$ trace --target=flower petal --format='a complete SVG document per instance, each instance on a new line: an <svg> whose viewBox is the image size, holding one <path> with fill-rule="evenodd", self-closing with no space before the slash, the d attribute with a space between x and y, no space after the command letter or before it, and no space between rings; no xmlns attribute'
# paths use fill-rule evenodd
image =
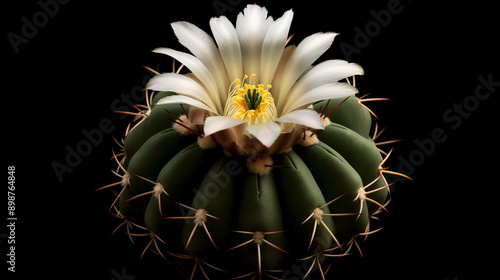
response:
<svg viewBox="0 0 500 280"><path fill-rule="evenodd" d="M337 33L327 32L329 33L316 33L309 36L302 40L290 58L285 68L279 89L279 96L277 108L282 108L287 101L293 101L286 97L290 89L302 73L327 50L329 49Z"/></svg>
<svg viewBox="0 0 500 280"><path fill-rule="evenodd" d="M364 72L362 67L355 63L350 63L344 60L327 60L315 66L311 69L298 80L289 92L288 97L289 99L294 100L298 98L303 94L323 84L334 83L342 79L355 75L363 75Z"/></svg>
<svg viewBox="0 0 500 280"><path fill-rule="evenodd" d="M290 45L285 48L281 57L278 65L274 74L272 85L279 90L283 76L283 74L285 71L286 66L290 58L293 54L295 52L296 46L294 45ZM279 100L279 91L276 91L272 90L273 98L274 96L275 100ZM282 108L277 108L279 112L280 112Z"/></svg>
<svg viewBox="0 0 500 280"><path fill-rule="evenodd" d="M273 22L268 30L263 42L261 58L260 83L265 84L271 84L275 72L285 47L292 19L294 14L292 10L289 10L284 13L282 17Z"/></svg>
<svg viewBox="0 0 500 280"><path fill-rule="evenodd" d="M259 75L262 45L264 38L273 20L271 17L267 17L268 12L266 8L263 8L257 5L248 5L243 12L238 15L236 23L236 29L241 47L243 62L243 67L244 73L248 75L255 74Z"/></svg>
<svg viewBox="0 0 500 280"><path fill-rule="evenodd" d="M150 79L145 88L158 91L172 91L178 94L187 96L193 98L202 102L210 107L213 111L217 112L217 108L214 104L208 92L197 82L190 78L186 76L174 73L165 73L154 76Z"/></svg>
<svg viewBox="0 0 500 280"><path fill-rule="evenodd" d="M262 144L269 148L279 136L281 131L280 132L280 127L277 123L273 122L272 122L267 123L247 126L247 131L257 138Z"/></svg>
<svg viewBox="0 0 500 280"><path fill-rule="evenodd" d="M223 16L218 18L212 18L210 21L210 26L218 46L228 74L229 80L232 81L236 79L241 79L243 76L243 71L241 49L236 30L233 25L226 17Z"/></svg>
<svg viewBox="0 0 500 280"><path fill-rule="evenodd" d="M210 116L212 117L207 117L205 120L204 131L205 136L207 136L220 131L246 123L246 121L237 119L235 118L223 116Z"/></svg>
<svg viewBox="0 0 500 280"><path fill-rule="evenodd" d="M191 23L185 22L173 22L171 25L180 43L190 50L194 56L196 56L208 69L212 74L217 84L220 98L222 101L227 96L228 78L220 53L213 40L207 33Z"/></svg>
<svg viewBox="0 0 500 280"><path fill-rule="evenodd" d="M286 114L295 109L301 107L308 106L313 103L322 100L337 98L346 97L353 94L358 93L358 90L354 87L346 83L335 83L331 84L325 84L317 87L313 89L301 96L293 102L289 102L284 109L283 114Z"/></svg>
<svg viewBox="0 0 500 280"><path fill-rule="evenodd" d="M323 129L324 125L323 120L317 112L311 109L304 109L300 110L293 111L281 117L276 120L277 122L290 123L294 123L299 124L315 129Z"/></svg>
<svg viewBox="0 0 500 280"><path fill-rule="evenodd" d="M156 103L156 105L167 104L174 104L176 103L189 105L204 110L217 114L217 112L212 108L211 108L205 104L195 99L191 98L187 96L177 95L173 95L162 98Z"/></svg>
<svg viewBox="0 0 500 280"><path fill-rule="evenodd" d="M213 76L204 64L197 58L193 55L178 51L168 48L157 48L152 51L158 53L164 54L170 56L183 64L189 69L190 69L195 76L199 79L208 90L210 94L212 100L218 107L218 109L222 110L222 105L217 103L220 102L219 97L216 83Z"/></svg>

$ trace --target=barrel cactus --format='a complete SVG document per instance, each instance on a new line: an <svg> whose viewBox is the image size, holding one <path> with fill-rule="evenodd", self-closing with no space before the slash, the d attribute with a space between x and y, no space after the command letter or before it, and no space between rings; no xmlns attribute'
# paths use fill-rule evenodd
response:
<svg viewBox="0 0 500 280"><path fill-rule="evenodd" d="M377 214L384 210L389 189L384 174L390 172L383 166L388 154L380 150L374 140L378 137L377 128L371 137L372 118L368 109L356 95L354 76L365 74L359 65L341 60L330 60L311 66L332 44L336 33L317 33L305 38L297 46L289 44L288 34L293 15L292 9L276 20L268 17L266 9L255 5L249 5L238 15L235 26L224 16L210 19L210 25L214 38L189 22L172 22L172 28L179 40L192 54L181 52L168 48L159 48L154 51L174 58L191 71L184 75L174 69L172 73L157 73L147 84L145 105L137 105L138 112L121 112L135 115L122 141L117 141L121 151L112 154L118 166L113 172L120 180L99 189L113 189L117 195L110 208L111 212L123 222L116 229L124 228L132 239L141 236L147 239L143 253L152 252L167 260L185 278L281 279L295 273L289 269L296 263L309 259L311 265L298 277L325 277L335 258L361 251L357 242L376 230L370 224Z"/></svg>

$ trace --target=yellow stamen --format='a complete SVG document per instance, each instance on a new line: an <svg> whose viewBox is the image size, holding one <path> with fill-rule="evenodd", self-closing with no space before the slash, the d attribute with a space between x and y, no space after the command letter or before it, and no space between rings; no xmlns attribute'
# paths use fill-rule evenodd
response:
<svg viewBox="0 0 500 280"><path fill-rule="evenodd" d="M233 82L234 88L230 89L229 97L225 109L225 115L231 117L246 121L250 124L259 124L274 121L277 117L277 112L271 92L268 90L272 87L269 83L265 88L263 84L256 84L258 85L244 83L249 76L245 75L242 82L239 78ZM252 74L250 77L249 83L256 75Z"/></svg>

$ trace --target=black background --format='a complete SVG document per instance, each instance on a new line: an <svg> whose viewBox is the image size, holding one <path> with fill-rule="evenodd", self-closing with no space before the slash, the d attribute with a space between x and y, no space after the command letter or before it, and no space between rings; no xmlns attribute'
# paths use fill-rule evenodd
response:
<svg viewBox="0 0 500 280"><path fill-rule="evenodd" d="M108 171L116 166L109 160L113 143L112 134L120 138L130 118L123 120L111 110L111 104L123 96L132 96L148 74L141 66L146 65L164 72L171 72L171 59L149 52L157 46L185 50L177 41L169 24L181 20L189 21L208 31L210 18L218 15L213 1L128 1L73 1L59 6L59 11L37 30L35 35L15 53L7 35L11 32L22 35L23 16L31 21L40 8L36 1L20 1L3 8L3 86L2 99L5 166L16 165L16 274L55 279L117 279L113 271L121 275L122 269L137 279L172 279L160 259L150 253L140 262L141 248L135 248L124 234L109 235L119 223L106 211L114 196L109 192L93 192L99 187L117 180ZM498 90L463 117L460 124L445 119L442 114L468 99L472 107L479 76L500 82L498 67L498 27L494 5L482 1L441 3L400 0L401 13L391 15L389 24L379 29L359 51L348 58L364 66L365 76L357 80L362 93L372 93L372 97L388 97L392 101L367 104L378 114L380 126L388 127L381 140L401 139L387 163L396 170L403 160L413 161L411 175L416 180L395 184L389 214L382 214L384 230L368 238L363 246L364 258L350 257L339 260L328 276L334 279L483 279L499 261L493 248L497 233L498 181L494 181L498 166L497 128ZM325 2L309 0L282 4L254 1L267 7L274 19L292 7L295 13L291 29L295 45L310 34L321 31L340 32L332 47L320 60L347 58L341 50L341 41L356 47L356 27L362 30L374 20L373 13L385 9L390 1L335 1ZM56 161L65 164L66 146L75 148L85 138L82 131L98 129L101 119L111 119L114 132L104 134L103 139L72 171L64 174L60 183L51 165ZM435 143L435 150L427 155L418 151L415 141L430 138L434 129L442 129L447 137L443 143ZM234 9L223 12L232 22L247 3L243 1L232 1ZM2 274L6 269L7 239L1 239Z"/></svg>

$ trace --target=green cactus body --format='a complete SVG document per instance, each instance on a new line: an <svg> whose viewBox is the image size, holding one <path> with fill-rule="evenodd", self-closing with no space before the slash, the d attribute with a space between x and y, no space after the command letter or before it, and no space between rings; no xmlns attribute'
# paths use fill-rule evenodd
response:
<svg viewBox="0 0 500 280"><path fill-rule="evenodd" d="M137 112L120 112L136 116L127 129L120 152L112 154L119 167L113 173L121 179L100 189L113 188L117 196L110 208L132 239L145 238L142 256L150 251L163 258L187 279L279 279L297 272L293 267L308 259L312 263L294 279L320 277L324 279L326 271L334 271L334 259L361 251L358 241L378 230L371 224L384 209L389 191L385 173L405 176L388 170L383 165L390 154L379 149L380 145L393 142L373 143L380 135L376 126L372 133L372 113L362 102L383 99L377 98L369 100L356 97L355 76L365 74L360 65L340 60L330 60L311 66L331 46L336 32L316 33L304 39L300 44L288 46L288 31L293 15L291 9L276 21L267 16L267 9L249 4L238 17L235 28L226 17L212 18L210 24L214 38L194 25L184 21L171 24L180 43L190 50L193 55L159 47L153 51L171 56L189 69L190 73L156 73L146 86L146 105L136 105Z"/></svg>
<svg viewBox="0 0 500 280"><path fill-rule="evenodd" d="M182 121L181 115L187 111L179 105L158 105L153 107L150 115L136 125L125 139L122 178L122 189L115 205L120 217L126 220L134 230L148 233L156 245L147 247L167 259L187 274L197 267L203 267L202 277L234 277L247 274L274 277L302 259L314 256L320 267L331 256L347 255L352 249L358 237L369 231L370 219L382 209L388 193L388 187L382 172L383 157L374 142L368 136L371 118L359 117L357 122L348 121L347 110L363 116L367 113L354 96L350 96L343 104L344 98L314 104L319 114L325 114L340 104L328 117L329 121L324 130L316 131L317 141L310 145L300 140L310 136L303 134L290 152L271 155L272 164L265 165L266 172L256 172L249 163L251 159L239 156L228 157L219 147L201 148L199 142L203 138L169 126ZM158 92L159 97L172 95L173 93ZM346 112L334 114L343 107ZM185 262L190 258L194 263Z"/></svg>

